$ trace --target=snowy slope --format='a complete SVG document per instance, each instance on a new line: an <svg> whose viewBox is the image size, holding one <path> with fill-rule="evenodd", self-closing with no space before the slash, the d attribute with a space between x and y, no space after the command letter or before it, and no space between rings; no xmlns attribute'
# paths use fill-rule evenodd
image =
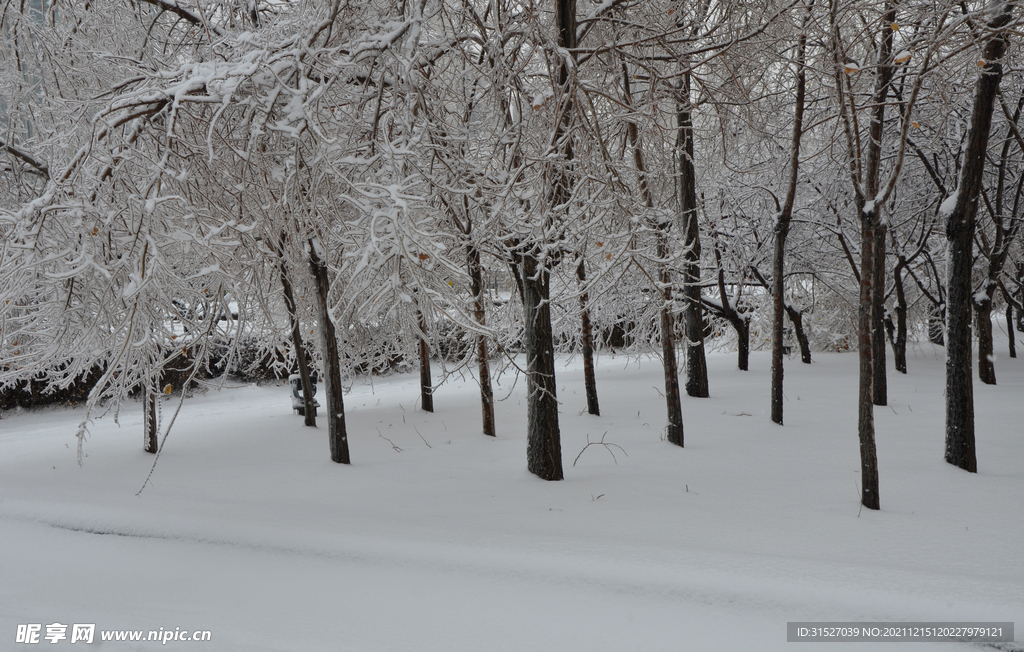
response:
<svg viewBox="0 0 1024 652"><path fill-rule="evenodd" d="M908 375L889 374L890 407L876 408L882 512L860 511L855 401L856 357L818 354L814 366L786 363L786 426L769 422L768 354L754 353L749 373L737 371L732 353L709 356L712 399L684 399L686 449L663 442L662 372L657 359L600 358L598 380L602 417L586 415L580 361L558 367L566 481L543 483L525 471L525 382L502 376L496 441L479 435L478 390L471 380L453 379L435 391L435 414L417 411L418 375L400 375L356 385L346 399L353 466L331 464L324 429L304 429L283 386L229 388L187 400L148 487L136 497L154 458L142 452L141 404L129 405L116 426L108 417L95 423L83 467L76 465L74 431L81 412L67 409L2 415L0 429L0 649L34 649L13 643L18 623L96 623L98 630L211 630L211 642L97 643L99 649L328 650L786 650L786 621L984 620L1024 622L1024 436L1024 359L999 359L995 388L976 384L979 473L973 476L943 463L942 350L915 350ZM901 645L850 644L852 649L909 649ZM573 461L587 443L604 438L622 449L591 446ZM985 649L968 644L942 644L940 650ZM834 645L801 644L799 650L834 649ZM79 649L65 642L46 649Z"/></svg>

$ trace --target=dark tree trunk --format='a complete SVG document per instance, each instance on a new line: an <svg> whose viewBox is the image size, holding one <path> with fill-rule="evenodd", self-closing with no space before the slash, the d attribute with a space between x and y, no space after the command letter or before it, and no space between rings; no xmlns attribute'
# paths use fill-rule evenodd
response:
<svg viewBox="0 0 1024 652"><path fill-rule="evenodd" d="M799 158L805 102L806 74L805 66L806 44L806 27L810 17L809 6L803 20L803 28L798 35L796 91L794 107L794 121L790 149L787 192L774 229L773 274L772 297L773 301L771 385L771 420L779 425L783 425L784 403L783 383L784 379L784 315L788 307L785 301L785 264L786 242L788 236L796 194L799 168ZM788 311L800 344L802 360L810 364L810 351L802 326L802 317L798 311L790 308ZM746 334L749 341L749 323Z"/></svg>
<svg viewBox="0 0 1024 652"><path fill-rule="evenodd" d="M600 415L596 383L596 376L593 351L593 339L589 305L589 295L585 288L585 261L581 258L577 267L577 277L583 289L580 298L582 339L585 379L585 387L588 413L592 415Z"/></svg>
<svg viewBox="0 0 1024 652"><path fill-rule="evenodd" d="M662 286L661 335L665 384L665 395L667 407L667 438L669 442L684 447L684 433L675 339L675 320L672 308L672 297L671 274L669 266L665 261L668 255L668 239L662 230L658 232L657 252L660 263L659 280Z"/></svg>
<svg viewBox="0 0 1024 652"><path fill-rule="evenodd" d="M291 335L304 395L304 425L310 427L316 427L316 411L312 380L301 333L301 328L297 313L297 305L295 301L293 288L289 277L287 273L284 255L284 249L286 234L282 230L278 246L278 253L280 260L280 275L286 308L288 312L291 330Z"/></svg>
<svg viewBox="0 0 1024 652"><path fill-rule="evenodd" d="M945 305L940 306L932 304L929 309L928 320L928 334L929 342L936 345L941 346L945 346Z"/></svg>
<svg viewBox="0 0 1024 652"><path fill-rule="evenodd" d="M144 451L150 453L157 453L158 449L158 428L157 407L158 409L157 387L150 388L145 386L144 391ZM159 376L153 380L159 386Z"/></svg>
<svg viewBox="0 0 1024 652"><path fill-rule="evenodd" d="M1017 293L1018 301L1018 306L1024 305L1024 263L1018 263L1017 268L1017 279L1018 289ZM1024 333L1024 310L1018 309L1016 316L1016 327L1018 331Z"/></svg>
<svg viewBox="0 0 1024 652"><path fill-rule="evenodd" d="M665 394L667 409L667 438L670 443L683 447L684 443L683 419L678 378L679 372L677 363L675 334L676 320L672 309L673 297L671 272L668 261L669 253L669 241L666 231L672 226L669 221L657 225L656 248L658 260L658 281L660 285L658 289L662 299L660 332L663 356L663 368L665 383ZM634 162L638 175L638 184L644 204L648 209L653 208L654 203L647 184L645 163L638 130L634 122L628 122L627 127L627 136L634 153ZM627 105L632 106L629 70L623 57L621 61L624 98Z"/></svg>
<svg viewBox="0 0 1024 652"><path fill-rule="evenodd" d="M892 342L895 368L899 373L907 374L906 350L907 346L907 306L902 276L902 269L903 263L901 259L894 270L893 276L896 298L894 310L896 317L895 337Z"/></svg>
<svg viewBox="0 0 1024 652"><path fill-rule="evenodd" d="M886 347L884 325L885 309L884 305L885 287L885 241L887 229L885 225L878 222L875 231L875 239L873 255L874 266L872 278L872 333L873 403L879 406L887 406Z"/></svg>
<svg viewBox="0 0 1024 652"><path fill-rule="evenodd" d="M974 306L978 313L979 341L979 376L986 384L995 384L994 355L992 337L991 315L996 288L1001 286L1007 303L1007 320L1010 357L1016 357L1012 315L1013 309L1013 299L1007 292L1001 280L1010 249L1020 227L1020 221L1014 219L1007 228L1004 211L1007 169L1009 161L1011 146L1015 139L1010 138L1010 134L1017 134L1016 126L1024 109L1024 94L1022 94L1009 125L997 168L997 179L994 211L991 202L986 202L995 229L991 243L982 235L983 254L988 258L988 272L985 284L985 299L979 302L976 294ZM1018 181L1012 203L1011 217L1017 216L1024 183L1024 175ZM982 323L983 313L987 313L988 323ZM1024 149L1024 141L1017 140L1018 144Z"/></svg>
<svg viewBox="0 0 1024 652"><path fill-rule="evenodd" d="M858 320L858 339L859 361L858 432L860 445L862 505L870 509L880 510L878 471L873 414L873 385L872 332L873 328L872 307L875 231L877 217L872 213L867 213L861 208L861 275Z"/></svg>
<svg viewBox="0 0 1024 652"><path fill-rule="evenodd" d="M1013 313L1013 307L1011 304L1007 304L1006 311L1006 320L1009 344L1009 358L1017 358L1016 352Z"/></svg>
<svg viewBox="0 0 1024 652"><path fill-rule="evenodd" d="M683 294L686 299L684 306L683 319L686 341L686 391L690 397L709 397L709 388L704 343L704 324L702 304L700 298L700 263L701 249L696 190L696 177L694 163L694 141L690 99L690 74L683 74L680 102L677 115L677 153L679 168L679 187L680 225L684 234Z"/></svg>
<svg viewBox="0 0 1024 652"><path fill-rule="evenodd" d="M683 292L685 299L683 318L684 332L686 340L686 378L685 385L687 394L692 397L704 398L709 397L709 386L704 343L704 317L700 299L699 252L699 236L693 236L692 231L698 229L695 211L690 218L693 228L688 230L687 253L683 256L689 260L683 266L684 287Z"/></svg>
<svg viewBox="0 0 1024 652"><path fill-rule="evenodd" d="M978 367L979 379L983 384L997 385L994 364L994 351L993 332L991 315L992 309L992 299L986 299L974 305L977 321L979 344L979 352Z"/></svg>
<svg viewBox="0 0 1024 652"><path fill-rule="evenodd" d="M528 470L544 480L563 480L563 474L555 377L553 340L550 310L550 285L549 270L530 252L520 258L523 279L524 295L525 345L527 356L528 423Z"/></svg>
<svg viewBox="0 0 1024 652"><path fill-rule="evenodd" d="M883 130L886 101L894 71L892 59L893 31L892 26L897 17L894 0L886 0L877 55L877 65L867 138L865 162L862 170L853 157L855 151L850 149L851 157L849 161L851 172L862 179L860 184L854 183L858 213L861 229L861 263L859 283L858 324L859 379L858 394L858 434L860 449L862 479L861 488L861 502L864 507L875 510L880 509L879 484L873 413L875 374L873 340L879 340L884 349L884 329L881 318L875 321L875 284L877 233L880 228L880 212L884 198L879 196ZM836 61L836 73L841 83L842 77L842 64ZM877 324L877 337L872 337ZM884 257L884 249L877 254ZM847 139L852 138L848 130ZM844 112L844 120L849 118Z"/></svg>
<svg viewBox="0 0 1024 652"><path fill-rule="evenodd" d="M786 311L794 330L795 337L796 337L801 354L801 362L805 364L811 364L812 362L809 340L803 327L802 320L802 313L786 304Z"/></svg>
<svg viewBox="0 0 1024 652"><path fill-rule="evenodd" d="M431 377L429 339L427 325L421 309L417 306L416 313L419 332L419 352L421 395L421 405L422 409L428 412L433 412L432 389L432 382Z"/></svg>
<svg viewBox="0 0 1024 652"><path fill-rule="evenodd" d="M330 317L328 306L328 299L330 284L326 261L322 260L317 252L317 243L311 240L308 245L309 268L315 283L317 312L323 352L325 396L325 410L328 423L328 430L331 458L335 463L349 464L350 462L340 370L340 356L335 327Z"/></svg>
<svg viewBox="0 0 1024 652"><path fill-rule="evenodd" d="M976 472L977 466L975 450L971 327L971 305L972 297L970 282L972 269L973 223L972 218L967 225L961 222L951 230L947 227L947 237L950 242L947 281L946 340L946 461L971 472Z"/></svg>
<svg viewBox="0 0 1024 652"><path fill-rule="evenodd" d="M713 248L717 271L717 280L720 302L719 306L708 302L704 307L714 315L729 322L736 332L737 340L738 358L737 363L740 371L749 371L749 323L747 314L741 311L733 305L726 287L725 269L722 260L722 255L718 239L713 239ZM738 294L735 300L736 306L740 306L740 299Z"/></svg>
<svg viewBox="0 0 1024 652"><path fill-rule="evenodd" d="M742 319L733 324L737 332L738 342L738 368L743 371L749 371L749 321L746 319Z"/></svg>
<svg viewBox="0 0 1024 652"><path fill-rule="evenodd" d="M563 476L554 363L554 350L550 308L550 259L544 250L550 243L546 240L518 253L518 263L522 278L525 331L524 341L527 357L528 424L528 470L543 479L553 481L562 480ZM555 211L567 210L571 195L570 165L574 157L570 130L573 108L569 68L563 57L558 68L557 93L562 116L556 128L554 142L558 144L560 155L549 170L552 181L548 215L544 217L546 230L553 226ZM555 0L555 16L558 44L561 48L574 49L576 42L576 0Z"/></svg>
<svg viewBox="0 0 1024 652"><path fill-rule="evenodd" d="M789 228L789 221L780 219L776 224L773 261L772 296L773 303L771 385L771 421L783 426L784 402L783 386L784 376L784 325L785 303L784 295L785 243Z"/></svg>
<svg viewBox="0 0 1024 652"><path fill-rule="evenodd" d="M483 433L488 436L496 436L493 393L489 369L489 355L487 337L484 333L479 333L477 337L477 349L479 384L480 384ZM482 281L482 270L479 251L470 244L467 249L467 256L474 300L473 310L475 319L482 328L486 325L486 319L484 297L484 285Z"/></svg>
<svg viewBox="0 0 1024 652"><path fill-rule="evenodd" d="M982 189L982 177L995 100L1002 74L1001 62L1007 46L1007 36L999 30L1010 22L1014 4L1005 2L987 26L997 33L985 43L981 59L984 63L976 83L969 129L967 135L955 206L946 218L946 235L948 243L946 358L946 434L945 457L946 461L970 472L977 472L974 421L971 326L973 247L978 200Z"/></svg>
<svg viewBox="0 0 1024 652"><path fill-rule="evenodd" d="M510 267L516 286L519 295L522 302L525 304L525 299L524 286L519 263L511 262Z"/></svg>

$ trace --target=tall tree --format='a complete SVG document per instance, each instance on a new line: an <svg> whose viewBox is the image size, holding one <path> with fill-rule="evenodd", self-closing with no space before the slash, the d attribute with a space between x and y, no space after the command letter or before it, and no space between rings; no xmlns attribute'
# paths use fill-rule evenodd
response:
<svg viewBox="0 0 1024 652"><path fill-rule="evenodd" d="M285 251L287 235L286 230L282 229L277 244L277 250L279 261L280 280L282 285L284 299L289 321L291 338L303 391L303 406L304 425L310 427L316 427L316 412L313 383L301 332L301 326L298 316L297 306L291 278L287 271Z"/></svg>
<svg viewBox="0 0 1024 652"><path fill-rule="evenodd" d="M308 265L315 284L315 297L321 342L324 370L323 374L325 389L325 414L328 424L328 436L331 458L335 463L350 464L350 460L342 385L340 371L341 358L336 330L329 308L329 296L331 287L325 251L318 238L311 237L307 244Z"/></svg>
<svg viewBox="0 0 1024 652"><path fill-rule="evenodd" d="M677 131L676 148L678 183L679 228L684 235L683 294L686 300L683 313L683 322L686 341L686 375L685 388L690 397L709 397L709 387L704 342L704 317L701 299L700 272L701 245L697 193L696 186L697 180L694 162L694 134L691 95L691 71L682 73L678 95L676 113L676 127Z"/></svg>
<svg viewBox="0 0 1024 652"><path fill-rule="evenodd" d="M807 38L806 29L811 13L813 1L808 3L797 39L795 60L796 74L793 127L788 166L788 175L785 198L779 210L775 227L775 237L773 255L773 279L772 290L773 300L771 388L771 420L778 424L783 424L783 371L785 300L785 263L786 239L790 229L798 182L800 149L803 127L804 106L806 93L806 52Z"/></svg>
<svg viewBox="0 0 1024 652"><path fill-rule="evenodd" d="M864 34L859 22L863 17L859 8L846 6L838 0L830 0L830 14L833 73L847 151L846 166L854 193L860 229L861 258L858 277L859 287L857 336L859 357L858 420L862 479L862 505L871 509L879 509L877 457L873 414L875 374L873 339L884 337L884 331L875 331L875 295L881 289L874 281L876 268L875 251L882 208L893 192L902 168L911 116L932 55L938 46L940 33L950 8L932 21L932 34L924 40L927 46L907 99L900 133L895 144L897 152L886 182L882 180L883 134L886 104L897 62L893 51L894 35L898 30L895 0L886 0L874 24L881 25L877 33L870 33L866 46L874 76L868 107L869 121L863 139L858 123L855 84L854 78L861 72L861 66L854 60L844 39L844 29L841 25L845 17L855 22L856 34ZM899 56L904 62L912 58Z"/></svg>
<svg viewBox="0 0 1024 652"><path fill-rule="evenodd" d="M942 212L945 216L948 250L946 336L946 429L945 458L947 462L970 472L977 472L973 394L971 324L973 249L978 202L982 191L983 172L995 102L1003 72L1002 60L1009 43L1006 27L1012 22L1014 3L997 2L990 13L991 17L985 26L987 32L979 60L980 70L974 89L971 114L957 190L943 203Z"/></svg>
<svg viewBox="0 0 1024 652"><path fill-rule="evenodd" d="M668 231L672 225L671 219L652 219L656 240L657 278L657 289L660 296L660 334L667 415L667 426L666 437L669 443L684 447L684 430L675 343L676 321L673 309L673 287L669 257L669 244ZM633 154L633 162L637 177L637 183L643 205L649 212L653 212L654 202L648 183L646 164L640 133L634 120L629 119L626 126L626 135ZM628 66L623 57L621 64L623 103L630 109L634 106Z"/></svg>

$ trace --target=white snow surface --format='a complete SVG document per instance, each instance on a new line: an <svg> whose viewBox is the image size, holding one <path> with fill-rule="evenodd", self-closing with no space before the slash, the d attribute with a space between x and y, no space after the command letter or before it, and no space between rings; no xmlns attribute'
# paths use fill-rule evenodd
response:
<svg viewBox="0 0 1024 652"><path fill-rule="evenodd" d="M142 451L142 404L128 404L117 425L108 417L95 422L83 467L75 463L77 408L5 412L0 420L0 649L33 649L13 643L17 624L88 623L100 630L211 630L211 642L109 642L95 647L106 650L178 649L244 651L794 650L786 640L786 621L1016 621L1018 642L999 649L1021 649L1024 614L1024 439L1021 435L1024 359L1000 359L997 386L975 385L979 473L970 475L944 462L942 351L918 348L910 353L909 375L889 372L889 407L875 408L882 511L860 510L855 354L816 354L813 366L786 361L785 427L769 421L769 354L753 352L750 372L737 371L734 354L710 354L711 399L684 398L685 449L664 442L663 373L658 359L601 356L597 370L602 417L586 415L581 360L561 361L557 372L566 481L544 482L526 472L525 381L505 375L497 392L497 439L480 434L478 390L472 379L451 379L435 391L435 414L417 410L418 374L358 381L345 397L352 466L331 463L323 418L314 430L291 412L287 385L232 387L187 399L148 487L136 497L154 459ZM948 643L913 649L980 650L977 645ZM909 650L893 643L851 645L853 649ZM835 644L804 644L798 650L836 650ZM46 649L79 649L67 642L44 643ZM624 449L593 446L602 437ZM176 403L162 405L165 422Z"/></svg>

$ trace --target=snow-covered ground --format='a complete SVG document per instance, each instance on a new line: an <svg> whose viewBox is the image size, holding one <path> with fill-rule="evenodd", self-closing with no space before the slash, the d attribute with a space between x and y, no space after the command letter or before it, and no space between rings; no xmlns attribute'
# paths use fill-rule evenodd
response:
<svg viewBox="0 0 1024 652"><path fill-rule="evenodd" d="M979 474L968 474L943 462L942 349L916 348L907 376L889 373L889 407L875 408L882 511L859 510L859 462L855 404L856 356L818 353L812 366L787 361L785 427L769 422L768 353L753 353L750 372L736 371L734 354L710 355L711 399L684 399L686 449L663 442L662 371L658 360L601 356L597 375L602 417L586 415L580 361L558 367L565 482L541 482L525 470L525 382L502 376L496 440L480 435L478 391L472 381L451 380L436 391L434 415L417 410L418 376L410 373L357 384L345 398L353 466L331 463L324 428L308 429L292 411L286 386L232 387L187 399L148 487L137 496L154 458L142 451L142 404L128 404L117 427L109 417L96 421L79 468L74 435L82 411L54 409L4 415L0 422L0 650L35 649L14 643L18 624L94 623L99 630L211 630L210 642L94 643L96 649L444 651L640 650L991 649L969 644L787 644L786 621L1016 621L1018 642L999 649L1024 648L1024 359L1008 359L1000 341L997 387L975 383ZM68 642L44 643L46 649L79 649ZM165 420L175 403L163 403Z"/></svg>

